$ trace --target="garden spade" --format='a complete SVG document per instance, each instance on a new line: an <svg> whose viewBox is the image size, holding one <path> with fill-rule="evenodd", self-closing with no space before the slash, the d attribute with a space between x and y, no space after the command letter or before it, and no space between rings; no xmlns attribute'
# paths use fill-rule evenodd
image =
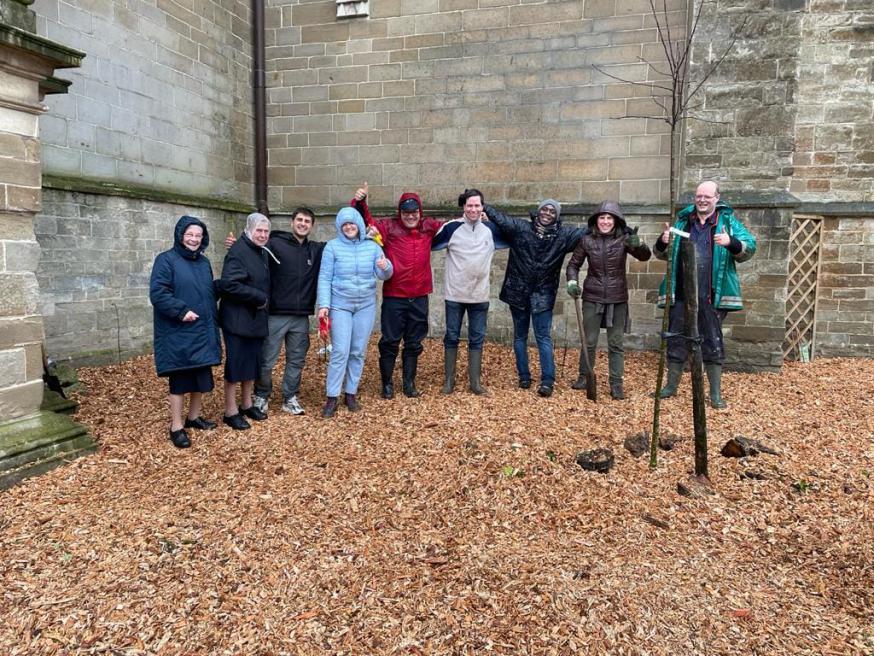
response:
<svg viewBox="0 0 874 656"><path fill-rule="evenodd" d="M588 400L597 401L597 386L595 373L592 364L589 359L587 345L582 309L582 301L580 297L575 297L574 301L581 342L581 350L586 368L586 395Z"/></svg>

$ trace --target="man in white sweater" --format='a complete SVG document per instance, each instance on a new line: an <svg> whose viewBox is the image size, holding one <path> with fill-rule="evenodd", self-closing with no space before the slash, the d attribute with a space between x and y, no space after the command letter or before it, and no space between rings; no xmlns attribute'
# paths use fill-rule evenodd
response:
<svg viewBox="0 0 874 656"><path fill-rule="evenodd" d="M485 339L490 293L490 272L493 255L496 248L506 248L495 225L487 221L483 211L484 199L482 193L475 189L469 189L459 196L459 206L463 208L463 217L447 222L435 236L432 245L432 250L447 250L444 283L446 327L444 339L445 357L445 378L442 393L447 394L454 392L457 353L464 312L468 317L468 351L470 390L475 394L487 394L481 382L482 368L482 350Z"/></svg>

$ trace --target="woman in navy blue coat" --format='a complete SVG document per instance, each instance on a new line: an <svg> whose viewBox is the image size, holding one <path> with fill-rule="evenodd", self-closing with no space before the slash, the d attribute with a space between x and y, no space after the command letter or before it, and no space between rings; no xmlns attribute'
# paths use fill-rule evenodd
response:
<svg viewBox="0 0 874 656"><path fill-rule="evenodd" d="M201 417L203 393L212 391L214 386L211 367L221 363L221 348L217 319L216 302L211 264L203 254L209 243L209 237L206 225L197 218L183 215L176 224L173 248L158 255L153 265L150 284L150 298L154 311L154 354L158 376L169 378L170 438L175 447L188 448L191 442L185 428L214 429L216 424ZM183 425L184 394L190 394L189 412Z"/></svg>

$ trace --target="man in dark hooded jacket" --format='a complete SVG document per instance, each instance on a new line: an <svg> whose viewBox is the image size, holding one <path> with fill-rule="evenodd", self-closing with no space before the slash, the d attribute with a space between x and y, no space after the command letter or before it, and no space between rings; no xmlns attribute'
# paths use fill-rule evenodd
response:
<svg viewBox="0 0 874 656"><path fill-rule="evenodd" d="M582 236L588 232L588 228L563 226L561 222L561 204L552 199L542 201L528 220L510 218L487 204L484 209L490 221L494 222L510 246L509 260L499 298L510 306L514 329L514 351L520 388L527 389L532 384L527 349L529 325L533 326L540 359L541 379L536 393L546 398L552 394L555 380L555 367L551 334L553 311L560 279L560 272L565 256L572 251Z"/></svg>
<svg viewBox="0 0 874 656"><path fill-rule="evenodd" d="M378 344L380 354L379 363L382 386L382 398L393 399L393 371L400 344L403 339L402 368L403 392L408 397L414 398L421 395L415 384L418 358L423 349L422 340L428 334L429 296L433 288L430 258L432 241L443 222L437 219L423 216L421 199L416 193L408 192L400 195L397 216L375 219L371 216L367 203L368 187L367 182L355 192L351 205L360 212L371 233L375 230L381 239L387 259L392 263L394 270L392 277L383 284L381 312L381 337Z"/></svg>

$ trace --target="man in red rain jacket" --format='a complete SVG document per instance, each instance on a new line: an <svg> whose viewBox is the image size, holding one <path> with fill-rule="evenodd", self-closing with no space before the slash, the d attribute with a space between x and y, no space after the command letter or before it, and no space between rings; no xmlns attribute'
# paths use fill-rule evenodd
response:
<svg viewBox="0 0 874 656"><path fill-rule="evenodd" d="M370 233L378 234L382 240L386 257L393 263L394 275L384 283L381 311L381 337L378 344L380 354L379 363L382 385L382 397L388 399L394 398L393 371L400 344L403 339L402 364L403 393L412 398L422 395L415 387L418 358L423 349L422 340L428 333L428 296L433 288L430 262L431 242L443 223L439 219L422 216L422 204L418 194L409 192L400 195L397 216L374 219L367 206L368 186L366 182L356 192L351 203L362 215Z"/></svg>

